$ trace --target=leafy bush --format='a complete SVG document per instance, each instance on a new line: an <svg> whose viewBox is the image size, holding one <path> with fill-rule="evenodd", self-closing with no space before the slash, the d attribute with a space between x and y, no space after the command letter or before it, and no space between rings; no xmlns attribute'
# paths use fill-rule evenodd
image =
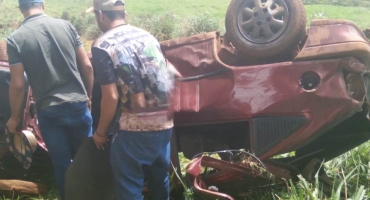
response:
<svg viewBox="0 0 370 200"><path fill-rule="evenodd" d="M0 40L6 40L9 35L10 37L10 34L15 30L11 28L7 28L2 30L2 34L0 34Z"/></svg>
<svg viewBox="0 0 370 200"><path fill-rule="evenodd" d="M132 16L128 17L127 21L134 26L136 26L145 30L149 32L154 36L160 41L168 40L173 38L176 37L176 33L177 29L176 25L177 18L173 13L169 12L166 13L162 15L151 15L151 14L140 16L136 16L138 17Z"/></svg>
<svg viewBox="0 0 370 200"><path fill-rule="evenodd" d="M90 25L90 27L89 25L85 31L85 35L87 39L93 40L98 38L102 33L99 28L95 25Z"/></svg>
<svg viewBox="0 0 370 200"><path fill-rule="evenodd" d="M84 35L89 34L91 37L92 32L96 32L97 31L92 29L91 26L95 26L97 29L94 15L86 15L84 16L72 16L70 20L70 21L76 29L79 35ZM89 33L86 32L89 31ZM91 38L94 39L96 38Z"/></svg>
<svg viewBox="0 0 370 200"><path fill-rule="evenodd" d="M67 20L67 21L71 19L70 15L68 11L63 11L61 18L62 19Z"/></svg>
<svg viewBox="0 0 370 200"><path fill-rule="evenodd" d="M78 18L74 16L72 16L70 21L73 25L77 31L79 35L82 35L83 34L85 29L86 29L86 24L85 26L83 18Z"/></svg>
<svg viewBox="0 0 370 200"><path fill-rule="evenodd" d="M223 31L223 28L221 28L221 22L208 13L202 13L196 16L191 16L185 19L184 24L182 31L183 31L183 36L188 36L201 33L204 33L216 31Z"/></svg>
<svg viewBox="0 0 370 200"><path fill-rule="evenodd" d="M196 16L191 16L184 18L180 18L171 12L168 12L162 15L154 15L150 14L141 16L130 16L127 21L131 24L138 27L148 31L153 35L160 41L168 40L175 38L184 37L196 34L209 32L216 31L224 31L224 29L221 24L223 24L218 19L207 13L203 13Z"/></svg>
<svg viewBox="0 0 370 200"><path fill-rule="evenodd" d="M19 25L22 21L20 20L22 19L9 17L5 17L1 19L0 20L0 39L4 39L8 37Z"/></svg>

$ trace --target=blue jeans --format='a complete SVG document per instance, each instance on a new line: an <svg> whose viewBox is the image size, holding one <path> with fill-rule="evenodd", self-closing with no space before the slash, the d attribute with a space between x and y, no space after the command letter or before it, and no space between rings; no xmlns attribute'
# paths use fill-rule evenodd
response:
<svg viewBox="0 0 370 200"><path fill-rule="evenodd" d="M144 178L148 180L148 187L153 200L169 200L169 178L170 156L170 144L172 133L172 129L168 130L153 132L139 132L119 131L112 139L110 159L114 179L115 191L117 200L142 200L142 190L144 183Z"/></svg>
<svg viewBox="0 0 370 200"><path fill-rule="evenodd" d="M62 199L64 199L64 187L65 173L71 162L79 147L86 138L92 136L92 118L86 102L80 102L78 103L65 103L60 105L48 107L38 111L38 119L40 131L44 141L48 149L48 151L54 166L54 173L59 193Z"/></svg>

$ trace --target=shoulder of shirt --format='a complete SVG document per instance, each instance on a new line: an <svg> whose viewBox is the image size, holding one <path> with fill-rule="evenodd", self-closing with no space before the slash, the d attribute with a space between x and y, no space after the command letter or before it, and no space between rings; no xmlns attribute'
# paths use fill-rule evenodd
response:
<svg viewBox="0 0 370 200"><path fill-rule="evenodd" d="M63 19L54 18L54 17L47 16L48 19L54 21L55 22L59 22L59 23L67 25L67 26L71 26L72 24L69 22Z"/></svg>
<svg viewBox="0 0 370 200"><path fill-rule="evenodd" d="M21 24L14 32L12 32L8 38L8 39L12 39L17 38L17 36L21 35L25 32L22 32L25 30L22 30L26 28ZM47 15L46 16L46 17L52 20L55 20L55 22L59 22L67 25L70 25L70 22L66 21L62 19L54 18Z"/></svg>
<svg viewBox="0 0 370 200"><path fill-rule="evenodd" d="M102 49L97 46L97 45L103 41L108 37L115 33L121 31L119 30L125 31L135 30L141 32L143 32L151 36L155 40L158 42L156 38L151 34L147 31L143 29L133 26L129 24L128 24L124 26L123 26L119 29L118 30L114 29L111 30L105 33L95 40L92 45L91 48L93 48Z"/></svg>
<svg viewBox="0 0 370 200"><path fill-rule="evenodd" d="M59 25L63 24L64 25L69 26L67 27L72 26L73 26L71 23L63 19L55 18L48 15L46 15L43 17L53 23L57 23Z"/></svg>
<svg viewBox="0 0 370 200"><path fill-rule="evenodd" d="M112 29L108 31L103 34L96 39L95 40L92 44L91 48L93 48L102 49L98 47L98 44L103 41L112 34L115 33L115 29ZM125 28L127 28L127 26L122 27Z"/></svg>

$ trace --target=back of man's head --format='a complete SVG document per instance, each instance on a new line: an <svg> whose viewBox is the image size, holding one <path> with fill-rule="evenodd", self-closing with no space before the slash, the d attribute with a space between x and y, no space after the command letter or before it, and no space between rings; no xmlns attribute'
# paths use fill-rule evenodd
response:
<svg viewBox="0 0 370 200"><path fill-rule="evenodd" d="M41 9L43 8L43 4L44 0L18 0L19 4L19 8L23 11L25 11L33 9Z"/></svg>
<svg viewBox="0 0 370 200"><path fill-rule="evenodd" d="M105 11L102 11L102 13L106 15L111 21L125 19L125 11L124 9L122 10ZM116 1L114 5L115 8L120 7L124 7L124 2L122 1Z"/></svg>
<svg viewBox="0 0 370 200"><path fill-rule="evenodd" d="M111 21L118 20L124 20L125 18L125 13L124 6L125 4L123 0L94 0L93 3L94 3L94 7L92 7L86 10L86 12L94 12L97 14L100 12L110 19Z"/></svg>
<svg viewBox="0 0 370 200"><path fill-rule="evenodd" d="M102 13L103 14L108 17L111 21L118 20L124 20L125 18L125 11L123 10L118 10L116 11L101 11Z"/></svg>

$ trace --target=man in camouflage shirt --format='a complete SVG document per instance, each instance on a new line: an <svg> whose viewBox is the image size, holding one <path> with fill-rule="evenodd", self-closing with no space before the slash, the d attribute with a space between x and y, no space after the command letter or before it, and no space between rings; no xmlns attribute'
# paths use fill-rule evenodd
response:
<svg viewBox="0 0 370 200"><path fill-rule="evenodd" d="M148 178L148 186L154 200L164 200L169 199L169 177L168 173L170 164L170 145L173 123L173 114L170 108L171 98L171 91L174 85L172 77L168 71L166 61L161 51L158 41L146 31L126 24L124 19L125 17L124 4L122 0L94 0L94 7L86 12L94 12L98 26L105 34L94 42L92 48L93 66L96 71L96 77L101 85L102 92L101 109L99 124L93 137L97 147L104 150L107 140L107 134L114 133L111 142L111 164L115 183L116 197L121 200L137 200L142 199L142 190L144 182L144 178ZM113 124L117 121L117 128L112 130Z"/></svg>

